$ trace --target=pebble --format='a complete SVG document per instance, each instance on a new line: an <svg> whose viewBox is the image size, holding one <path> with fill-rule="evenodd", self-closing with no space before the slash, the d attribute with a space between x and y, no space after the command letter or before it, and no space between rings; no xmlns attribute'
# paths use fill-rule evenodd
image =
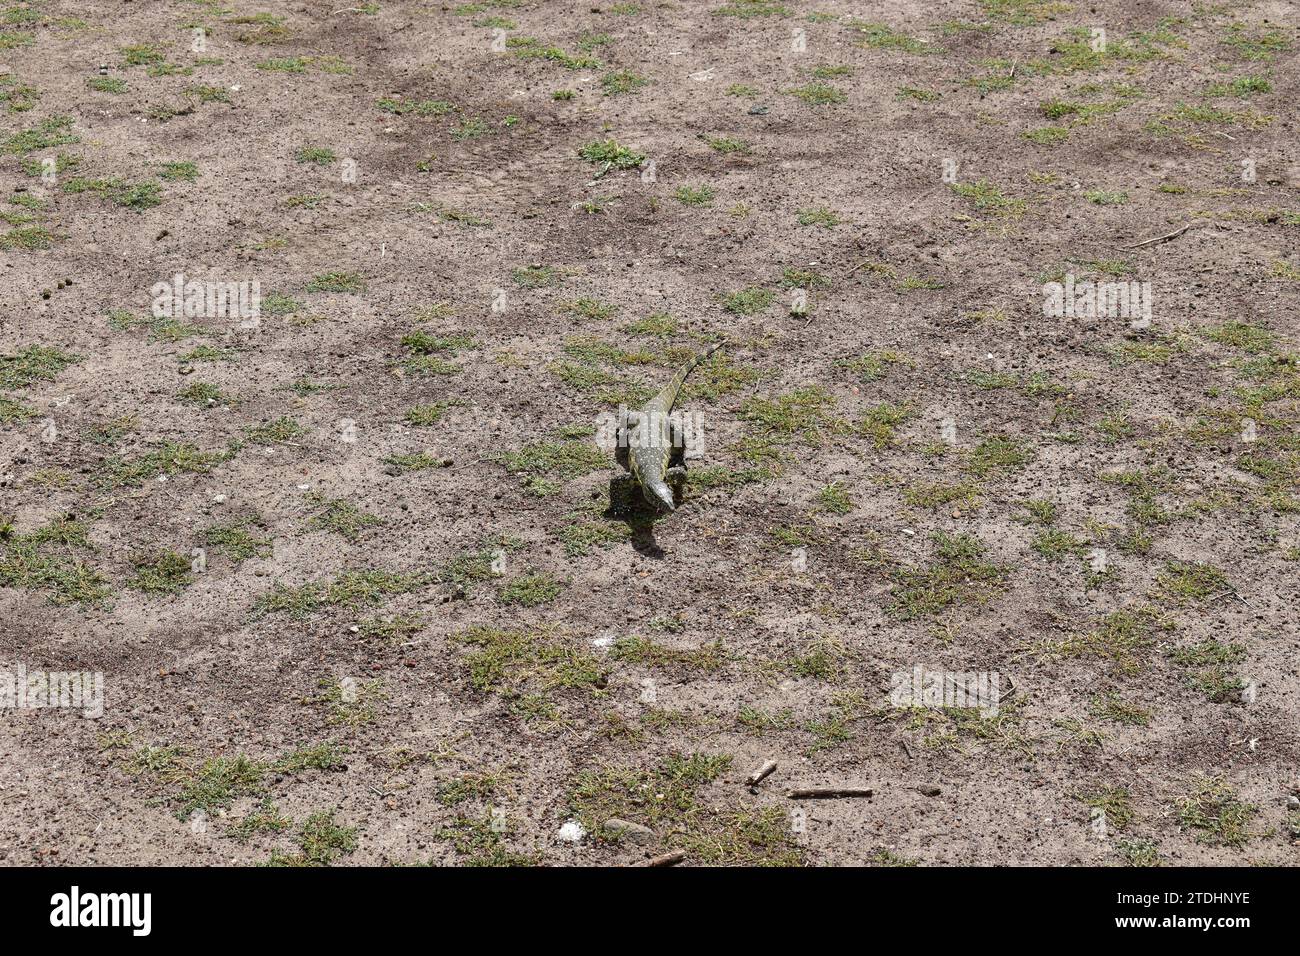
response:
<svg viewBox="0 0 1300 956"><path fill-rule="evenodd" d="M603 829L610 833L624 838L633 843L650 843L654 838L654 834L651 829L643 825L617 818L610 818L603 823Z"/></svg>
<svg viewBox="0 0 1300 956"><path fill-rule="evenodd" d="M582 824L575 820L571 820L562 825L558 833L559 839L564 842L573 843L581 842L586 835L586 831Z"/></svg>

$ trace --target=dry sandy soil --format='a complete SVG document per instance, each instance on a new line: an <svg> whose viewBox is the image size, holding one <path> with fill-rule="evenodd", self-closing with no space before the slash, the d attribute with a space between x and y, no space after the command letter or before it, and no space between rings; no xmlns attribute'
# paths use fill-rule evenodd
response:
<svg viewBox="0 0 1300 956"><path fill-rule="evenodd" d="M1286 800L1300 771L1296 612L1300 550L1300 299L1297 10L1290 2L687 0L672 2L292 3L3 1L0 84L0 421L0 667L103 673L103 715L34 707L0 713L0 861L9 864L634 864L676 850L691 864L1293 864L1300 818ZM683 361L724 336L728 345L694 375L681 407L705 426L685 503L669 517L607 512L613 456L595 441L604 415L657 389ZM261 316L156 316L151 287L180 273L197 282L258 282ZM895 673L997 674L997 712L890 699ZM1150 311L1045 310L1045 283L1148 282ZM870 786L872 798L792 800L792 788ZM780 766L755 788L745 778L769 758Z"/></svg>

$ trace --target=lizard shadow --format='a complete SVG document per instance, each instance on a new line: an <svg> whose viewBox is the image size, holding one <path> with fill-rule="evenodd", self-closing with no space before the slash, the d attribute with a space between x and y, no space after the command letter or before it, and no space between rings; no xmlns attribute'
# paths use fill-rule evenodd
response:
<svg viewBox="0 0 1300 956"><path fill-rule="evenodd" d="M666 554L657 542L654 532L656 523L669 515L655 509L641 497L634 484L628 481L625 475L610 480L609 493L610 504L603 514L606 519L622 521L629 528L631 545L640 555L660 560ZM680 505L681 497L678 488L673 487L675 502Z"/></svg>

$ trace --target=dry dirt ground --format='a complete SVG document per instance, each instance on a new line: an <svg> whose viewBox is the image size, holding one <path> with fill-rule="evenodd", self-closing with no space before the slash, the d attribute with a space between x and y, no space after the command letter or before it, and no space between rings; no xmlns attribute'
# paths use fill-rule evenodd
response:
<svg viewBox="0 0 1300 956"><path fill-rule="evenodd" d="M0 715L0 863L628 865L679 850L691 864L1294 864L1300 817L1286 799L1300 773L1296 611L1300 549L1298 13L1291 3L747 0L428 3L2 1L0 16L0 421L0 669L103 674L103 715L15 704ZM681 407L704 427L685 503L669 517L607 512L613 456L596 442L608 413L655 391L683 361L724 336L728 345L694 374ZM261 313L158 314L152 287L179 274L199 283L258 282ZM895 673L996 677L998 705L894 699ZM1051 283L1122 283L1126 298L1051 312ZM872 798L791 800L792 788L870 786ZM754 788L745 779L767 759L779 768Z"/></svg>

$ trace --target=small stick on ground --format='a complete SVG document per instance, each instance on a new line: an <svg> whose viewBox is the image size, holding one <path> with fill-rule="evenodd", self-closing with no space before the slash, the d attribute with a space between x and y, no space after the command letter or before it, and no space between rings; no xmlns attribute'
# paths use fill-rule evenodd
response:
<svg viewBox="0 0 1300 956"><path fill-rule="evenodd" d="M872 788L848 787L815 787L791 790L787 795L789 799L799 800L807 799L871 798L874 792Z"/></svg>
<svg viewBox="0 0 1300 956"><path fill-rule="evenodd" d="M776 760L770 759L765 762L747 778L746 783L750 786L755 786L777 769L778 765Z"/></svg>
<svg viewBox="0 0 1300 956"><path fill-rule="evenodd" d="M686 851L677 850L650 859L645 865L651 867L669 867L674 866L684 861L686 857Z"/></svg>
<svg viewBox="0 0 1300 956"><path fill-rule="evenodd" d="M1193 224L1188 223L1179 229L1167 234L1149 239L1131 246L1122 247L1128 249L1137 249L1148 245L1160 243L1175 238L1190 229Z"/></svg>

